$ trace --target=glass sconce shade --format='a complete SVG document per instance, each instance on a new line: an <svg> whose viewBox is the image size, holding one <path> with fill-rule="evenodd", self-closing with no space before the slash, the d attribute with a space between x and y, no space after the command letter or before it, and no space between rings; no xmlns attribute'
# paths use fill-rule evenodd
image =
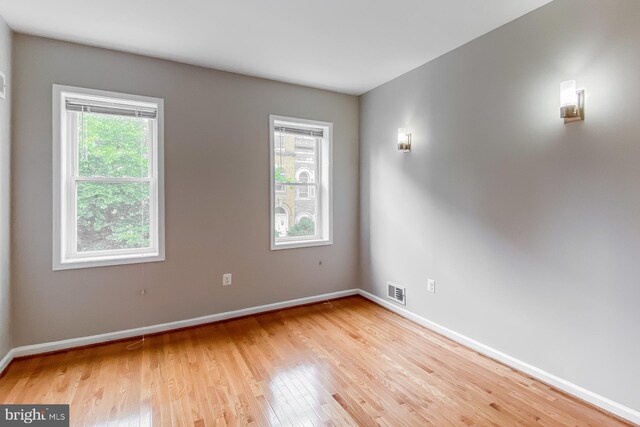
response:
<svg viewBox="0 0 640 427"><path fill-rule="evenodd" d="M577 106L576 80L570 80L569 81L565 81L561 83L560 88L560 97L561 107L573 106Z"/></svg>
<svg viewBox="0 0 640 427"><path fill-rule="evenodd" d="M584 102L585 98L584 94L584 90L576 90L576 80L569 80L561 83L560 88L560 115L566 124L567 123L584 120Z"/></svg>
<svg viewBox="0 0 640 427"><path fill-rule="evenodd" d="M409 133L408 132L406 128L399 128L398 131L398 150L400 151L407 152L411 151L411 134Z"/></svg>

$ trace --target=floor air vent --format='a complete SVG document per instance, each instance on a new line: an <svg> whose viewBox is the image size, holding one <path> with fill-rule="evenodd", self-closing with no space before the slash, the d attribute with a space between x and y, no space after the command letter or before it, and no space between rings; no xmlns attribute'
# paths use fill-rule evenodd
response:
<svg viewBox="0 0 640 427"><path fill-rule="evenodd" d="M401 287L391 282L387 282L388 290L387 294L388 298L402 305L406 305L406 291L404 287Z"/></svg>

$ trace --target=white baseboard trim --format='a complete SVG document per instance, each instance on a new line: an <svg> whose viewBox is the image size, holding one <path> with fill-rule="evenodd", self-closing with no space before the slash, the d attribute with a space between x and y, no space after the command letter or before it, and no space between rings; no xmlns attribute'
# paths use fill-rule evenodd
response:
<svg viewBox="0 0 640 427"><path fill-rule="evenodd" d="M237 310L178 321L114 332L53 342L17 347L10 350L0 362L0 375L7 368L11 361L15 358L68 349L167 331L251 315L358 294L416 323L472 349L484 355L527 374L532 377L636 424L640 424L640 412L630 408L542 370L438 324L409 311L386 300L361 289L352 289Z"/></svg>
<svg viewBox="0 0 640 427"><path fill-rule="evenodd" d="M0 376L8 366L13 359L13 349L10 349L7 353L0 361Z"/></svg>
<svg viewBox="0 0 640 427"><path fill-rule="evenodd" d="M23 346L12 349L0 363L0 374L13 359L21 357L57 351L129 338L211 323L270 311L292 307L359 294L357 289L346 290L280 302L204 316L195 318L120 331L47 343Z"/></svg>
<svg viewBox="0 0 640 427"><path fill-rule="evenodd" d="M389 301L363 290L359 289L358 294L384 307L401 316L482 354L503 364L518 370L544 383L581 399L604 410L637 424L640 424L640 412L609 399L540 369L490 347L418 315Z"/></svg>

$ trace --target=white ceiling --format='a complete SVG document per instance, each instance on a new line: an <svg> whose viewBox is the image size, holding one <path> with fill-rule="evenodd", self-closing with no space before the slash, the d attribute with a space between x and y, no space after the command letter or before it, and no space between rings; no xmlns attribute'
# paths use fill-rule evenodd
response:
<svg viewBox="0 0 640 427"><path fill-rule="evenodd" d="M12 29L19 32L162 58L255 76L353 94L361 94L551 1L548 0L168 0L0 0L0 12Z"/></svg>

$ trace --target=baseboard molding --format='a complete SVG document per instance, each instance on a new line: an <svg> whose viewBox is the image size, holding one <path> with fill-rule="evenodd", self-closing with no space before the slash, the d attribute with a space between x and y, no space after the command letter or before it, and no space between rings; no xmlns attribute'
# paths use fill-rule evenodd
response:
<svg viewBox="0 0 640 427"><path fill-rule="evenodd" d="M482 354L503 364L518 370L544 383L576 397L615 415L630 421L636 424L640 424L640 412L602 396L515 358L429 320L391 302L363 290L359 289L357 293L373 302L401 316Z"/></svg>
<svg viewBox="0 0 640 427"><path fill-rule="evenodd" d="M258 306L215 314L189 319L120 331L47 343L23 346L12 349L0 363L0 375L12 360L12 359L91 345L105 343L145 335L153 334L211 323L256 314L304 305L359 294L357 289L346 290Z"/></svg>
<svg viewBox="0 0 640 427"><path fill-rule="evenodd" d="M625 406L519 360L445 327L420 316L406 309L361 289L352 289L248 308L150 326L78 338L40 344L17 347L10 350L0 362L0 377L13 359L28 356L120 340L139 336L164 332L277 310L359 294L367 299L435 332L528 375L560 390L577 397L591 404L636 424L640 424L640 412Z"/></svg>
<svg viewBox="0 0 640 427"><path fill-rule="evenodd" d="M7 353L0 361L0 377L2 376L5 370L11 362L13 359L13 349L10 349Z"/></svg>

